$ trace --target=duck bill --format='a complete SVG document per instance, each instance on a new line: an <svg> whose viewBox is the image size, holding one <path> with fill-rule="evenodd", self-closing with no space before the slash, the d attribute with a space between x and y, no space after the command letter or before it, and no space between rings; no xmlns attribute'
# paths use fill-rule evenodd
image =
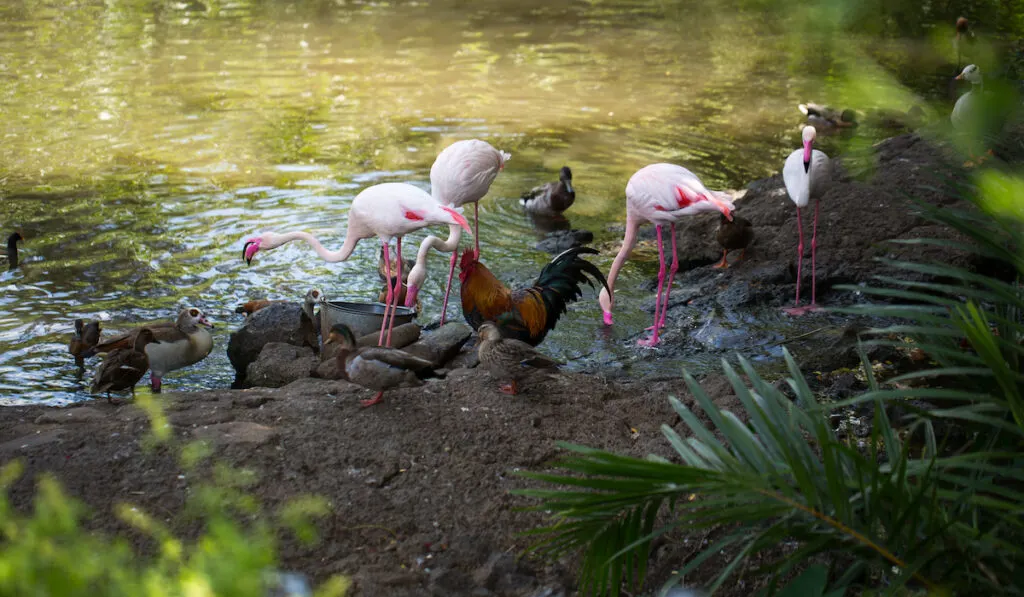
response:
<svg viewBox="0 0 1024 597"><path fill-rule="evenodd" d="M565 180L564 183L565 188L567 192L567 193L574 194L574 188L570 180Z"/></svg>
<svg viewBox="0 0 1024 597"><path fill-rule="evenodd" d="M199 324L203 326L207 327L213 330L215 326L204 316L201 316L198 321Z"/></svg>
<svg viewBox="0 0 1024 597"><path fill-rule="evenodd" d="M454 223L458 225L462 228L468 233L472 233L472 232L465 217L464 217L454 209L446 206L441 206L441 209L448 213L454 221Z"/></svg>

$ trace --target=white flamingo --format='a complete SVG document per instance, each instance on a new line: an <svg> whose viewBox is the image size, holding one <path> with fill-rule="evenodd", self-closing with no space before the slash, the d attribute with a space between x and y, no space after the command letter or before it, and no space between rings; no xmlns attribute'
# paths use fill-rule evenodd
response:
<svg viewBox="0 0 1024 597"><path fill-rule="evenodd" d="M626 229L622 246L615 258L607 279L607 289L602 289L599 298L606 326L613 324L614 285L620 269L629 257L637 241L637 233L640 225L649 222L656 225L660 266L654 318L653 334L649 340L641 339L638 343L645 346L655 346L659 341L659 330L664 324L670 290L678 265L676 245L675 225L682 217L708 211L720 211L727 219L732 219L733 204L728 194L707 189L695 174L685 168L672 164L660 163L646 166L635 173L630 179L626 187ZM662 238L662 227L670 225L673 257L667 287L662 298L666 272L666 263Z"/></svg>
<svg viewBox="0 0 1024 597"><path fill-rule="evenodd" d="M339 262L349 259L358 241L376 236L380 239L387 264L388 278L396 280L396 286L387 288L385 315L380 334L379 344L385 344L384 330L387 329L386 345L390 346L395 310L401 282L401 239L405 234L435 224L459 226L469 232L468 223L464 217L452 208L440 204L424 191L412 185L404 183L383 183L366 188L354 198L348 213L347 234L343 245L339 251L329 251L312 235L306 232L298 231L281 234L270 232L246 240L243 251L243 259L250 263L257 251L273 249L294 240L302 240L311 246L321 258L328 262ZM389 244L393 237L396 241L398 270L396 276L392 277Z"/></svg>
<svg viewBox="0 0 1024 597"><path fill-rule="evenodd" d="M812 148L816 137L816 129L811 126L805 126L802 132L803 148L794 151L786 159L783 170L783 176L788 195L797 206L798 242L797 277L795 306L784 311L791 315L801 315L818 308L816 302L816 268L815 264L817 219L819 199L824 194L831 182L830 160L826 154ZM800 293L802 258L804 250L801 215L801 211L812 198L815 203L814 220L811 245L812 265L812 300L810 306L800 307Z"/></svg>
<svg viewBox="0 0 1024 597"><path fill-rule="evenodd" d="M432 197L438 202L449 207L459 208L468 203L474 203L474 233L476 257L479 258L478 210L479 200L485 196L497 175L512 155L496 149L485 141L474 139L455 142L440 153L433 164L430 172ZM415 265L409 273L405 306L415 306L418 292L426 278L426 260L431 247L443 252L451 252L449 275L441 313L441 324L444 325L456 260L456 250L461 238L461 228L451 225L449 236L444 241L434 236L428 236L420 244Z"/></svg>

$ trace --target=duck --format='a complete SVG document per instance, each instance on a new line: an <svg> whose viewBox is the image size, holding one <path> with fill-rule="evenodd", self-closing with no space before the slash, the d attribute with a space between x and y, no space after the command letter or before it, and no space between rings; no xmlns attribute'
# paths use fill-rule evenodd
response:
<svg viewBox="0 0 1024 597"><path fill-rule="evenodd" d="M531 214L553 216L560 214L568 209L575 202L575 190L572 184L572 172L568 166L563 166L560 170L558 182L551 182L535 187L522 195L520 201L525 211Z"/></svg>
<svg viewBox="0 0 1024 597"><path fill-rule="evenodd" d="M106 393L108 402L113 403L109 393L130 390L134 399L134 387L142 378L151 365L147 355L148 349L159 344L156 340L153 331L149 328L144 327L136 330L130 335L131 346L127 348L117 348L110 351L96 370L90 389L91 394Z"/></svg>
<svg viewBox="0 0 1024 597"><path fill-rule="evenodd" d="M480 364L499 379L511 381L500 386L500 391L510 395L517 395L519 382L537 371L552 371L564 364L543 354L532 346L520 340L504 337L499 327L494 322L485 322L478 329L479 338L478 357Z"/></svg>
<svg viewBox="0 0 1024 597"><path fill-rule="evenodd" d="M799 104L798 108L807 118L807 124L813 126L820 131L831 131L835 129L857 127L856 114L853 110L847 109L841 111L830 106L809 102L805 104Z"/></svg>
<svg viewBox="0 0 1024 597"><path fill-rule="evenodd" d="M168 373L197 363L207 357L213 348L213 338L208 330L215 327L209 322L201 310L195 307L183 308L174 322L167 321L148 324L141 326L151 330L156 341L145 346L151 372L151 387L154 393L160 393L163 376ZM116 349L126 349L133 346L136 329L116 337L95 347L95 352L109 352Z"/></svg>
<svg viewBox="0 0 1024 597"><path fill-rule="evenodd" d="M341 377L355 384L379 392L371 399L361 401L361 406L366 407L379 403L385 391L399 388L424 386L427 379L442 377L431 362L398 349L387 347L358 347L356 338L350 328L344 324L334 324L325 340L324 351L332 354Z"/></svg>
<svg viewBox="0 0 1024 597"><path fill-rule="evenodd" d="M69 343L69 352L74 356L76 364L80 367L84 367L84 359L95 355L95 348L99 341L101 333L101 324L98 320L87 323L82 319L76 319L74 323L74 332Z"/></svg>
<svg viewBox="0 0 1024 597"><path fill-rule="evenodd" d="M984 81L981 70L977 65L971 64L965 67L954 80L967 80L973 88L958 98L950 116L951 123L966 145L971 158L963 164L968 168L979 165L993 153L991 148L982 153L981 149L1000 135L1007 112L1006 107L1001 105L992 95L985 92Z"/></svg>
<svg viewBox="0 0 1024 597"><path fill-rule="evenodd" d="M715 268L728 268L727 254L731 250L741 250L740 261L744 258L746 249L754 239L754 230L751 222L743 217L734 214L732 221L722 214L720 218L720 224L716 236L718 242L723 249L723 256L720 262L714 265Z"/></svg>
<svg viewBox="0 0 1024 597"><path fill-rule="evenodd" d="M20 231L14 231L8 236L5 254L1 255L2 260L6 261L10 270L17 268L19 263L19 254L17 243L25 241Z"/></svg>

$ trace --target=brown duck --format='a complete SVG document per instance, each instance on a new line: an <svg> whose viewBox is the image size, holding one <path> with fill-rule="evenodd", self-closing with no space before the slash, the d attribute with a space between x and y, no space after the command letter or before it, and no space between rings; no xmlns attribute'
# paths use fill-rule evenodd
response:
<svg viewBox="0 0 1024 597"><path fill-rule="evenodd" d="M559 182L550 182L532 189L522 195L520 202L527 213L538 215L552 216L560 214L569 208L575 202L575 190L572 184L572 172L568 166L564 166L560 169Z"/></svg>
<svg viewBox="0 0 1024 597"><path fill-rule="evenodd" d="M96 346L99 342L101 331L101 325L99 321L92 321L87 324L81 319L75 319L75 330L69 342L69 352L74 356L76 364L80 367L84 367L84 359L94 355Z"/></svg>
<svg viewBox="0 0 1024 597"><path fill-rule="evenodd" d="M742 250L740 257L742 261L746 249L754 239L754 230L751 222L743 217L733 214L733 220L729 221L724 215L721 216L720 225L717 232L717 241L723 248L723 258L713 266L716 268L725 268L729 267L727 256L730 250Z"/></svg>
<svg viewBox="0 0 1024 597"><path fill-rule="evenodd" d="M213 339L207 328L214 328L199 308L189 307L182 310L174 322L158 322L141 326L151 330L156 341L146 346L145 351L149 359L149 366L151 370L151 386L154 392L160 393L161 379L165 374L194 364L202 360L212 351ZM134 343L133 335L139 328L121 335L96 346L95 352L108 352L118 349L126 349L132 347Z"/></svg>
<svg viewBox="0 0 1024 597"><path fill-rule="evenodd" d="M366 407L380 402L384 391L404 387L416 387L424 385L425 379L439 377L431 362L395 348L379 347L357 347L357 341L350 328L343 324L334 324L325 340L324 353L330 352L338 362L338 368L343 374L343 378L353 383L378 392L372 399L361 401L361 406Z"/></svg>
<svg viewBox="0 0 1024 597"><path fill-rule="evenodd" d="M529 344L515 339L503 337L501 331L494 323L485 322L478 329L479 338L478 357L481 365L498 378L512 380L500 386L500 391L514 396L518 390L518 382L538 371L543 370L551 371L563 364L541 353Z"/></svg>
<svg viewBox="0 0 1024 597"><path fill-rule="evenodd" d="M149 367L149 359L147 355L147 348L158 345L154 337L154 333L148 328L142 327L131 334L132 347L128 348L118 348L110 351L97 369L89 393L105 393L109 402L113 402L109 393L130 390L134 398L134 387L142 378Z"/></svg>

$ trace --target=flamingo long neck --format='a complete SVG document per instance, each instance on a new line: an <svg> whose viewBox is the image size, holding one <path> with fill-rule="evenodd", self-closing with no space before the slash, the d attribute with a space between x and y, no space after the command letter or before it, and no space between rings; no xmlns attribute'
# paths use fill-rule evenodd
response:
<svg viewBox="0 0 1024 597"><path fill-rule="evenodd" d="M337 251L331 251L325 248L312 234L302 231L295 231L279 235L275 240L274 248L295 240L302 240L311 246L322 259L328 262L339 262L347 260L352 254L358 241L359 240L350 234L347 236L341 249Z"/></svg>
<svg viewBox="0 0 1024 597"><path fill-rule="evenodd" d="M607 277L607 289L602 289L598 299L604 314L605 325L612 325L612 312L614 304L614 285L620 270L630 255L637 241L637 237L640 221L627 214L625 234L622 246L615 258Z"/></svg>
<svg viewBox="0 0 1024 597"><path fill-rule="evenodd" d="M444 241L432 235L428 236L421 243L417 255L415 264L408 274L407 283L410 288L420 288L425 280L427 268L427 258L431 247L441 252L450 253L458 247L462 233L462 228L457 225L449 225L450 231L448 238Z"/></svg>

